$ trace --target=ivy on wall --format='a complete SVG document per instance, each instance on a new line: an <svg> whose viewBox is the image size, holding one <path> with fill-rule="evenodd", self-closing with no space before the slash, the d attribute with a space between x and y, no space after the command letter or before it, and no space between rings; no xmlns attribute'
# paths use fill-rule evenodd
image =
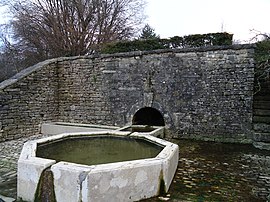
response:
<svg viewBox="0 0 270 202"><path fill-rule="evenodd" d="M270 85L270 40L268 39L261 41L256 43L255 56L255 60L256 64L255 69L255 77L254 94L256 94L260 92L262 88L262 85Z"/></svg>
<svg viewBox="0 0 270 202"><path fill-rule="evenodd" d="M218 33L200 34L184 36L185 37L176 36L166 39L162 39L158 38L142 40L143 39L138 39L131 41L121 41L104 45L101 49L101 53L105 53L109 54L122 52L139 51L146 51L158 49L181 48L189 48L207 46L213 46L232 45L232 41L233 35L228 33Z"/></svg>

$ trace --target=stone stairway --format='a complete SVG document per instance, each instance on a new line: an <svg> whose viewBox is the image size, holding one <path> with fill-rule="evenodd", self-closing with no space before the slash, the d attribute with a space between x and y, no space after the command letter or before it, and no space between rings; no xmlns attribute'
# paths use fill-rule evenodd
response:
<svg viewBox="0 0 270 202"><path fill-rule="evenodd" d="M253 115L253 119L254 139L254 146L260 148L265 149L269 149L270 151L270 81L263 83L261 91L258 94L254 95Z"/></svg>

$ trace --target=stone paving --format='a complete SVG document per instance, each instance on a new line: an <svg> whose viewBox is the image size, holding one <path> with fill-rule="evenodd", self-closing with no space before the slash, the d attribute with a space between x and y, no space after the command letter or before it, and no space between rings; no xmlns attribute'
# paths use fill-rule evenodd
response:
<svg viewBox="0 0 270 202"><path fill-rule="evenodd" d="M236 145L190 141L176 140L172 140L180 146L180 155L178 168L169 192L164 196L153 198L144 201L191 201L225 201L258 202L270 202L270 152L255 149L250 145ZM24 142L31 139L36 139L44 136L39 135L26 138L0 143L0 202L5 201L13 201L11 200L1 200L1 195L12 198L16 198L16 173L17 161Z"/></svg>
<svg viewBox="0 0 270 202"><path fill-rule="evenodd" d="M194 141L175 140L174 142L178 144L180 149L178 168L172 184L168 193L163 197L157 197L146 201L164 201L203 202L207 201L218 202L228 201L233 202L237 201L242 202L270 202L270 152L256 149L250 145L225 144Z"/></svg>
<svg viewBox="0 0 270 202"><path fill-rule="evenodd" d="M3 142L0 143L0 200L4 196L15 198L16 198L16 189L17 165L17 161L19 158L20 153L24 143L29 140L37 139L43 137L45 137L45 135L34 135L36 136L27 137L9 141Z"/></svg>

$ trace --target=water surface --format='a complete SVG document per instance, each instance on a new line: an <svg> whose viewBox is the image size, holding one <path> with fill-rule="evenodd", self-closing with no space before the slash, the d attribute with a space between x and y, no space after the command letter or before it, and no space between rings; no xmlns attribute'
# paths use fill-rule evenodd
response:
<svg viewBox="0 0 270 202"><path fill-rule="evenodd" d="M63 161L82 164L89 165L93 165L116 162L134 160L156 157L160 152L164 148L160 146L142 139L134 138L106 136L107 137L91 137L79 138L67 139L63 141L54 142L49 144L38 145L37 154L38 157L56 160L58 162Z"/></svg>

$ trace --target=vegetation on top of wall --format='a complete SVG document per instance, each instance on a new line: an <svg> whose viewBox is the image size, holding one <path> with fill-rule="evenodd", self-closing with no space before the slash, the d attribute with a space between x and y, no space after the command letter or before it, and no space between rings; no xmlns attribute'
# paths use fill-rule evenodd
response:
<svg viewBox="0 0 270 202"><path fill-rule="evenodd" d="M190 35L182 37L178 36L175 36L168 39L161 39L158 37L148 38L146 39L142 38L131 41L121 41L104 45L101 49L101 53L105 53L109 54L122 52L139 51L143 51L159 49L178 48L189 48L206 46L227 45L232 45L233 34L225 33L216 33L202 34Z"/></svg>
<svg viewBox="0 0 270 202"><path fill-rule="evenodd" d="M261 64L259 63L264 62L270 59L270 39L268 39L266 40L260 41L256 43L255 56L255 60L257 64Z"/></svg>
<svg viewBox="0 0 270 202"><path fill-rule="evenodd" d="M261 91L262 85L263 84L270 83L270 38L264 38L266 39L256 43L255 56L255 60L256 64L255 69L255 77L254 94L255 94Z"/></svg>

